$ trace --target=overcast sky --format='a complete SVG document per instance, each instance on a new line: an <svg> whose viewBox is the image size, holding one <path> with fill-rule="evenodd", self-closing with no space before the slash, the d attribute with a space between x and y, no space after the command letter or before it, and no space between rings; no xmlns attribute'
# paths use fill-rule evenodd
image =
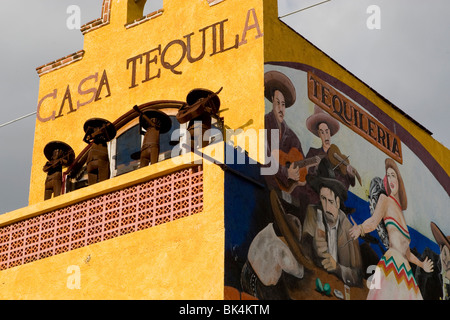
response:
<svg viewBox="0 0 450 320"><path fill-rule="evenodd" d="M450 146L450 136L448 130L450 91L450 1L446 0L333 0L281 19L384 97L415 119L433 133L433 137L448 147ZM66 9L72 4L81 8L81 25L100 17L102 0L22 0L9 2L0 12L0 94L1 100L0 125L36 111L38 96L39 78L36 72L37 67L83 49L83 38L79 30L70 30L66 23L69 16ZM0 128L0 214L27 206L34 134L35 115ZM279 12L280 16L323 1L299 0L279 0ZM366 10L371 5L376 5L380 10L380 29L369 29L366 21L374 15ZM145 12L153 11L161 7L162 0L150 0Z"/></svg>

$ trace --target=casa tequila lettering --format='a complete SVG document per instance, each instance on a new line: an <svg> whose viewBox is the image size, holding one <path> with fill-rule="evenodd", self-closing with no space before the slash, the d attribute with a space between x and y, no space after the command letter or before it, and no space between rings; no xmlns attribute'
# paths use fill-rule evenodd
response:
<svg viewBox="0 0 450 320"><path fill-rule="evenodd" d="M201 60L206 56L212 56L220 54L247 44L247 33L254 28L256 33L255 40L263 36L256 14L255 9L250 9L247 14L246 20L244 26L241 41L239 41L239 35L234 35L228 36L226 27L227 19L209 25L198 30L198 32L192 32L186 35L181 39L176 39L169 42L164 46L160 44L150 50L127 59L126 63L126 67L131 73L129 89L139 86L139 82L144 83L160 77L162 68L168 70L177 75L181 75L183 72L180 67L183 62L194 63ZM193 45L194 42L198 45Z"/></svg>
<svg viewBox="0 0 450 320"><path fill-rule="evenodd" d="M263 36L255 9L251 8L247 13L241 38L237 35L227 35L227 19L222 20L185 35L180 39L173 40L164 45L160 44L149 50L127 59L124 67L130 71L129 83L124 85L131 89L136 87L140 84L162 77L162 70L167 70L176 75L181 75L183 72L180 66L183 62L195 63L207 57L215 56L240 47L248 43L248 40L257 39ZM106 70L105 69L100 77L98 72L82 79L78 84L78 88L72 88L69 84L62 89L55 89L44 96L39 100L37 108L37 119L41 122L53 121L67 114L71 114L86 105L111 96L111 91ZM55 102L58 107L54 108Z"/></svg>
<svg viewBox="0 0 450 320"><path fill-rule="evenodd" d="M326 111L335 118L360 135L391 157L402 164L401 141L397 136L374 118L332 87L312 73L308 72L308 96L310 100Z"/></svg>
<svg viewBox="0 0 450 320"><path fill-rule="evenodd" d="M50 113L45 114L43 110L43 104L49 100L58 100L59 98L58 89L54 89L53 92L49 93L39 100L37 111L37 119L42 122L54 120L61 117L65 114L69 114L76 111L81 107L101 99L111 96L111 92L106 70L104 70L100 79L98 73L89 76L81 80L77 87L77 91L79 98L75 103L72 92L74 89L67 85L61 100L60 106L57 114L55 110Z"/></svg>

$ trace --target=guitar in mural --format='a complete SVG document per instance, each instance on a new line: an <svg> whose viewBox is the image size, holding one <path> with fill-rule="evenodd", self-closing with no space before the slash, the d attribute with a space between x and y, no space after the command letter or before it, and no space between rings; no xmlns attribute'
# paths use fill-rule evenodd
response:
<svg viewBox="0 0 450 320"><path fill-rule="evenodd" d="M300 151L296 148L291 148L288 153L278 150L279 164L285 167L289 167L292 165L299 170L299 179L296 181L290 179L287 184L282 182L278 179L276 179L277 184L280 190L290 193L297 187L306 185L306 176L310 167L317 166L322 158L324 158L326 155L315 156L310 158L305 159Z"/></svg>
<svg viewBox="0 0 450 320"><path fill-rule="evenodd" d="M278 152L279 162L281 166L288 167L292 165L299 170L299 178L297 181L289 180L287 184L277 179L276 179L278 187L284 192L291 193L297 186L306 186L306 176L310 167L317 166L322 158L327 157L332 165L340 170L343 175L347 174L347 168L350 164L348 160L348 156L342 154L337 146L333 144L330 147L327 154L319 155L308 158L304 158L301 152L295 148L290 149L288 153L286 153L280 150ZM350 167L353 173L356 177L361 186L361 178L356 168Z"/></svg>

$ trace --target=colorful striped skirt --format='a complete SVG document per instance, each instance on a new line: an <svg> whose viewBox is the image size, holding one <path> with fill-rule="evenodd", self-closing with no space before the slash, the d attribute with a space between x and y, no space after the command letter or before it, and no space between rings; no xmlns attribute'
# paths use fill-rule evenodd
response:
<svg viewBox="0 0 450 320"><path fill-rule="evenodd" d="M367 299L370 300L423 300L420 290L415 279L410 265L408 261L401 253L394 249L390 248L381 259L377 265L374 275L372 276L369 289L370 289Z"/></svg>

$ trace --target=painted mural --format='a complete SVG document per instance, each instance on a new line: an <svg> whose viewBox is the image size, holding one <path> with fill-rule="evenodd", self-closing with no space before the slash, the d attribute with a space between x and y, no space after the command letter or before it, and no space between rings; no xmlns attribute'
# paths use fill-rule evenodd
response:
<svg viewBox="0 0 450 320"><path fill-rule="evenodd" d="M265 100L266 162L262 165L241 165L239 170L261 181L265 187L243 183L231 175L226 175L226 245L225 286L240 291L241 298L310 300L335 299L380 299L384 300L405 299L448 300L450 284L450 221L447 209L450 205L448 185L442 182L441 168L434 165L412 136L363 96L335 78L309 66L293 63L275 63L265 65ZM263 168L272 167L275 162L277 169L270 174L261 174Z"/></svg>

